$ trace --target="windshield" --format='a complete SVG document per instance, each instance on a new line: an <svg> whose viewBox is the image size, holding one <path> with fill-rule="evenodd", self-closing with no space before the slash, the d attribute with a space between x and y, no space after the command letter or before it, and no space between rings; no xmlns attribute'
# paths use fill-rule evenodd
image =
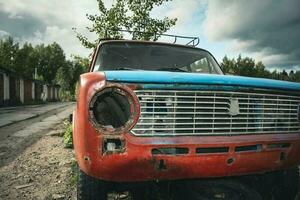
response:
<svg viewBox="0 0 300 200"><path fill-rule="evenodd" d="M123 70L153 70L187 72L217 74L223 74L213 57L207 52L201 49L192 48L159 44L148 43L126 42L109 42L101 45L94 69L94 71Z"/></svg>

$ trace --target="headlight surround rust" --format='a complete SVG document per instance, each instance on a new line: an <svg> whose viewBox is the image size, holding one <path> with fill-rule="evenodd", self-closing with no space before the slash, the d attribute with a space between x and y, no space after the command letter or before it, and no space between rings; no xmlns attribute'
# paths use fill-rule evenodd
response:
<svg viewBox="0 0 300 200"><path fill-rule="evenodd" d="M110 84L112 85L107 85L103 88L95 93L91 100L89 104L89 114L90 120L93 126L100 132L104 134L119 134L130 131L134 127L138 120L140 112L140 108L139 106L138 99L132 90L128 87L124 85L118 84Z"/></svg>

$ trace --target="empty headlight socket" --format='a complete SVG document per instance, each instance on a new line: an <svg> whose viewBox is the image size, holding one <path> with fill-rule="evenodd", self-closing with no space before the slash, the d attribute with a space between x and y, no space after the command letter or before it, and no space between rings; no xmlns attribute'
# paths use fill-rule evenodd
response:
<svg viewBox="0 0 300 200"><path fill-rule="evenodd" d="M109 138L103 138L102 150L102 154L110 154L121 153L125 152L125 140L123 138L115 137Z"/></svg>

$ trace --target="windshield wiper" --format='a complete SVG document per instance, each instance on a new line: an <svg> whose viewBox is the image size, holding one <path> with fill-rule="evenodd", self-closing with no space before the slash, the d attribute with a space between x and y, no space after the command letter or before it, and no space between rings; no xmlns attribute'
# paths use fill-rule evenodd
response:
<svg viewBox="0 0 300 200"><path fill-rule="evenodd" d="M180 72L189 72L180 68L172 67L169 68L160 68L156 70L161 71L165 71Z"/></svg>
<svg viewBox="0 0 300 200"><path fill-rule="evenodd" d="M132 68L124 67L117 67L112 70L140 70L138 69Z"/></svg>

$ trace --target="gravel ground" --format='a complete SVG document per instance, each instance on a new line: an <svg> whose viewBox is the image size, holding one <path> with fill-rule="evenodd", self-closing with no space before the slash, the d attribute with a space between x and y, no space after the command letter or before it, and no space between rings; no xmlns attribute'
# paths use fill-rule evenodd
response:
<svg viewBox="0 0 300 200"><path fill-rule="evenodd" d="M55 136L47 135L28 148L12 162L0 169L0 180L1 184L0 188L0 199L14 200L17 199L29 199L27 200L36 199L40 200L57 199L76 199L76 188L74 182L72 183L71 173L71 168L73 156L72 150L64 148L64 144L62 142L62 137L56 136L55 133L59 133L62 125L56 127L57 132L52 132Z"/></svg>

